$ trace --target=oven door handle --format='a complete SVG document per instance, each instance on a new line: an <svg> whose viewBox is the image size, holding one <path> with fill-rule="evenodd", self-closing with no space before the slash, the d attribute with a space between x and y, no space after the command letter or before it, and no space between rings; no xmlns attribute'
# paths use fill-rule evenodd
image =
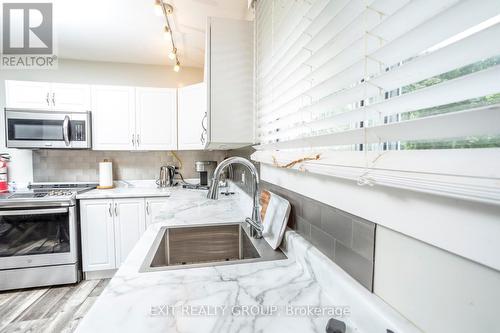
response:
<svg viewBox="0 0 500 333"><path fill-rule="evenodd" d="M7 216L26 215L41 215L59 213L66 213L70 210L67 208L56 208L52 209L34 209L16 210L0 211L0 216Z"/></svg>
<svg viewBox="0 0 500 333"><path fill-rule="evenodd" d="M65 142L66 146L69 146L70 144L69 131L69 123L70 119L68 115L66 115L63 122L63 138Z"/></svg>

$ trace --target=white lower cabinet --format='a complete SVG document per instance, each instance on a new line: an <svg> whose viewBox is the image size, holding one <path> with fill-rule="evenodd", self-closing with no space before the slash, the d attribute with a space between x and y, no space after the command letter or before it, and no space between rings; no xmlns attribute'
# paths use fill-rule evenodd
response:
<svg viewBox="0 0 500 333"><path fill-rule="evenodd" d="M83 270L88 271L113 269L116 267L115 258L114 226L113 209L113 200L103 199L98 199L94 200L80 200L80 207L82 244L82 252Z"/></svg>
<svg viewBox="0 0 500 333"><path fill-rule="evenodd" d="M125 259L140 238L142 234L145 230L144 199L116 199L114 202L114 210L115 216L114 220L115 236L115 241L116 265L118 268Z"/></svg>
<svg viewBox="0 0 500 333"><path fill-rule="evenodd" d="M148 226L154 223L155 218L159 215L164 208L163 208L168 199L169 198L163 198L159 197L161 198L147 198L145 199L146 207L146 226Z"/></svg>
<svg viewBox="0 0 500 333"><path fill-rule="evenodd" d="M145 229L145 198L132 198L130 199L92 199L80 201L81 230L82 238L82 251L83 271L93 271L108 270L118 268L138 241Z"/></svg>

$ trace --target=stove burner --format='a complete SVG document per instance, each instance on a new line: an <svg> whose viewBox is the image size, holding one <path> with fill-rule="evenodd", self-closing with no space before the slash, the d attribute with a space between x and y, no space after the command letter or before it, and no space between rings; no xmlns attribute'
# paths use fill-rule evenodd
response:
<svg viewBox="0 0 500 333"><path fill-rule="evenodd" d="M74 193L72 191L64 190L52 190L48 192L46 192L47 195L52 197L57 196L70 196Z"/></svg>
<svg viewBox="0 0 500 333"><path fill-rule="evenodd" d="M0 209L15 207L40 207L46 205L53 206L71 206L76 204L76 195L81 191L89 190L95 188L96 184L88 184L80 183L76 184L64 183L53 184L47 183L41 184L32 184L27 188L32 190L28 192L20 191L16 193L10 193L0 197Z"/></svg>

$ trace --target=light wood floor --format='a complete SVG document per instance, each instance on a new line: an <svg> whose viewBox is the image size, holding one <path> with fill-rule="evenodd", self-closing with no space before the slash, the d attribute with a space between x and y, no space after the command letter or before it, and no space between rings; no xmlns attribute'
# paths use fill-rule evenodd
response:
<svg viewBox="0 0 500 333"><path fill-rule="evenodd" d="M88 311L109 281L109 279L102 280L89 280L83 281L78 284L10 291L4 292L0 292L0 333L13 332L45 332L50 333L69 332L73 332L76 328L80 320Z"/></svg>

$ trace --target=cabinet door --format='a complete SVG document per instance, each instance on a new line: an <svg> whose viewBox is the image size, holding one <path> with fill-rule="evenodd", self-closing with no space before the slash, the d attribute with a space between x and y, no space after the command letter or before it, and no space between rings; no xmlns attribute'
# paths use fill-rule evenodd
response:
<svg viewBox="0 0 500 333"><path fill-rule="evenodd" d="M155 222L156 216L157 218L164 209L165 205L168 201L170 199L163 197L165 198L147 198L146 201L146 227L147 227Z"/></svg>
<svg viewBox="0 0 500 333"><path fill-rule="evenodd" d="M6 81L6 107L14 108L42 109L46 110L52 107L50 96L50 83L44 82L20 81Z"/></svg>
<svg viewBox="0 0 500 333"><path fill-rule="evenodd" d="M178 148L176 140L177 136L176 101L176 89L160 88L136 88L136 95L137 149L144 150L170 150Z"/></svg>
<svg viewBox="0 0 500 333"><path fill-rule="evenodd" d="M254 135L253 125L254 121L253 104L253 29L252 22L222 18L208 18L208 47L206 51L208 55L208 115L208 132L209 142L206 147L212 149L229 149L246 146L253 143Z"/></svg>
<svg viewBox="0 0 500 333"><path fill-rule="evenodd" d="M193 85L181 88L178 91L178 150L191 150L204 149L206 137L202 137L204 131L203 127L207 125L204 120L206 112L206 85L203 83Z"/></svg>
<svg viewBox="0 0 500 333"><path fill-rule="evenodd" d="M71 84L51 83L51 102L53 106L54 110L63 111L89 111L91 107L90 102L90 86L81 84Z"/></svg>
<svg viewBox="0 0 500 333"><path fill-rule="evenodd" d="M107 270L116 268L115 261L115 253L114 230L112 200L80 200L80 206L82 245L82 249L83 271Z"/></svg>
<svg viewBox="0 0 500 333"><path fill-rule="evenodd" d="M114 199L115 231L116 265L118 268L126 258L129 253L138 241L145 229L145 207L143 198L135 198L131 199Z"/></svg>
<svg viewBox="0 0 500 333"><path fill-rule="evenodd" d="M122 86L92 86L92 101L93 145L93 150L134 150L136 145L135 130L135 99L134 88Z"/></svg>

